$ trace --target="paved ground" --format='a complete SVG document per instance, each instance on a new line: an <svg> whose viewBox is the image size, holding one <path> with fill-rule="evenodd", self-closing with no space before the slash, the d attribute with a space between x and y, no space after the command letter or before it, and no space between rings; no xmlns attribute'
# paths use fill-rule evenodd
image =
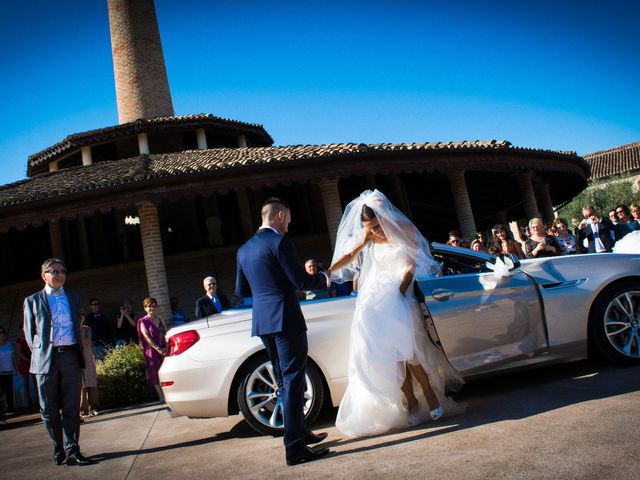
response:
<svg viewBox="0 0 640 480"><path fill-rule="evenodd" d="M94 478L102 480L119 479L218 479L323 478L376 479L380 478L425 479L634 479L640 479L640 420L640 368L618 368L584 362L472 382L455 398L467 404L467 413L411 429L368 438L346 438L334 428L335 410L326 411L314 427L315 431L329 431L328 443L334 452L323 460L290 468L285 466L281 439L255 435L239 416L223 419L193 420L185 418L172 419L158 404L108 412L87 421L82 427L82 452L98 460L96 465L85 467L54 466L50 444L43 427L35 415L9 419L0 432L0 477L16 479Z"/></svg>

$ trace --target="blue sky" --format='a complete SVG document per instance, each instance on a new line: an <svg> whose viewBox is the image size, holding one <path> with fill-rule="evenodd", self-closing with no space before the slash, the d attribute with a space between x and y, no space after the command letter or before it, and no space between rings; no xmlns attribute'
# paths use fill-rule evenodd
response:
<svg viewBox="0 0 640 480"><path fill-rule="evenodd" d="M348 142L381 143L505 139L518 146L576 151L583 154L640 140L640 38L637 27L640 17L640 1L497 0L493 1L343 1L301 2L156 0L156 8L176 114L209 113L227 118L263 124L278 145ZM63 139L68 134L118 124L106 1L36 1L3 3L0 18L0 76L4 113L0 119L0 185L26 177L27 157Z"/></svg>

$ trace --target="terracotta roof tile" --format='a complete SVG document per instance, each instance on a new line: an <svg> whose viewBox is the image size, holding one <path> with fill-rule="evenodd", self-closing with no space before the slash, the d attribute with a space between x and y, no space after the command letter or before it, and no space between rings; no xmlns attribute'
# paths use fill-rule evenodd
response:
<svg viewBox="0 0 640 480"><path fill-rule="evenodd" d="M142 132L152 132L179 127L203 127L212 126L233 131L239 134L250 134L258 137L269 146L274 142L262 125L237 121L214 116L210 114L193 114L192 115L165 117L158 117L150 119L139 119L131 122L69 135L61 141L41 151L29 156L28 163L30 170L35 166L72 149Z"/></svg>
<svg viewBox="0 0 640 480"><path fill-rule="evenodd" d="M632 171L640 170L640 142L633 143L617 147L612 149L604 150L585 155L584 158L591 166L591 179L594 180Z"/></svg>
<svg viewBox="0 0 640 480"><path fill-rule="evenodd" d="M579 164L578 169L588 176L588 166L573 152L563 152L513 147L508 141L476 141L397 144L343 144L303 145L272 147L219 148L152 155L112 161L99 162L92 165L67 168L55 172L36 175L28 179L0 187L0 210L34 202L47 200L75 194L122 189L125 185L156 178L198 174L205 172L210 173L270 165L338 158L361 157L371 153L387 152L396 154L419 151L432 152L436 159L444 151L484 150L488 153L510 152L515 154L531 152L553 159L563 158Z"/></svg>

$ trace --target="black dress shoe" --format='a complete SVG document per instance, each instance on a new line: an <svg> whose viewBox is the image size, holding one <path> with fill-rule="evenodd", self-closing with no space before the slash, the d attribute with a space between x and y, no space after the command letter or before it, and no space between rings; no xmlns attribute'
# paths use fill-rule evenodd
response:
<svg viewBox="0 0 640 480"><path fill-rule="evenodd" d="M322 432L317 434L312 432L309 432L305 437L305 444L308 445L318 443L322 441L327 438L328 434L327 432Z"/></svg>
<svg viewBox="0 0 640 480"><path fill-rule="evenodd" d="M79 452L78 453L72 454L68 456L67 461L67 465L71 466L75 465L79 466L83 466L90 465L94 463L92 460L85 457Z"/></svg>
<svg viewBox="0 0 640 480"><path fill-rule="evenodd" d="M316 460L328 454L330 450L326 447L322 448L314 449L310 447L305 447L303 451L299 454L294 456L287 456L286 460L287 466L292 466Z"/></svg>
<svg viewBox="0 0 640 480"><path fill-rule="evenodd" d="M65 461L66 457L64 452L54 452L54 461L56 465L62 465Z"/></svg>

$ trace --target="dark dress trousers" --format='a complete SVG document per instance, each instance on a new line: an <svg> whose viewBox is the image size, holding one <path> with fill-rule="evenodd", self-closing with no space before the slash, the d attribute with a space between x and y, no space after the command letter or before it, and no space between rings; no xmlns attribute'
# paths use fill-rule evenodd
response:
<svg viewBox="0 0 640 480"><path fill-rule="evenodd" d="M602 218L600 222L599 221L598 235L604 247L606 252L611 252L618 236L614 225L609 219ZM577 230L577 242L580 248L584 249L583 242L586 237L588 241L587 253L596 253L595 244L595 237L590 224L585 227Z"/></svg>
<svg viewBox="0 0 640 480"><path fill-rule="evenodd" d="M239 249L237 257L236 295L253 297L252 324L252 336L260 336L274 367L282 400L284 421L284 441L287 457L299 455L305 448L304 436L310 432L304 422L304 379L307 356L306 324L297 297L297 290L307 290L327 288L327 277L323 274L309 275L298 259L294 245L289 237L279 235L270 229L262 228Z"/></svg>
<svg viewBox="0 0 640 480"><path fill-rule="evenodd" d="M75 335L77 342L74 346L60 349L53 346L53 332L52 317L46 292L42 290L26 298L24 302L24 326L25 338L32 352L30 369L30 373L35 374L39 393L41 416L45 427L53 442L55 453L66 452L67 457L79 452L78 444L80 421L80 396L82 380L82 370L85 366L79 314L80 310L80 300L79 295L64 289L68 301Z"/></svg>

